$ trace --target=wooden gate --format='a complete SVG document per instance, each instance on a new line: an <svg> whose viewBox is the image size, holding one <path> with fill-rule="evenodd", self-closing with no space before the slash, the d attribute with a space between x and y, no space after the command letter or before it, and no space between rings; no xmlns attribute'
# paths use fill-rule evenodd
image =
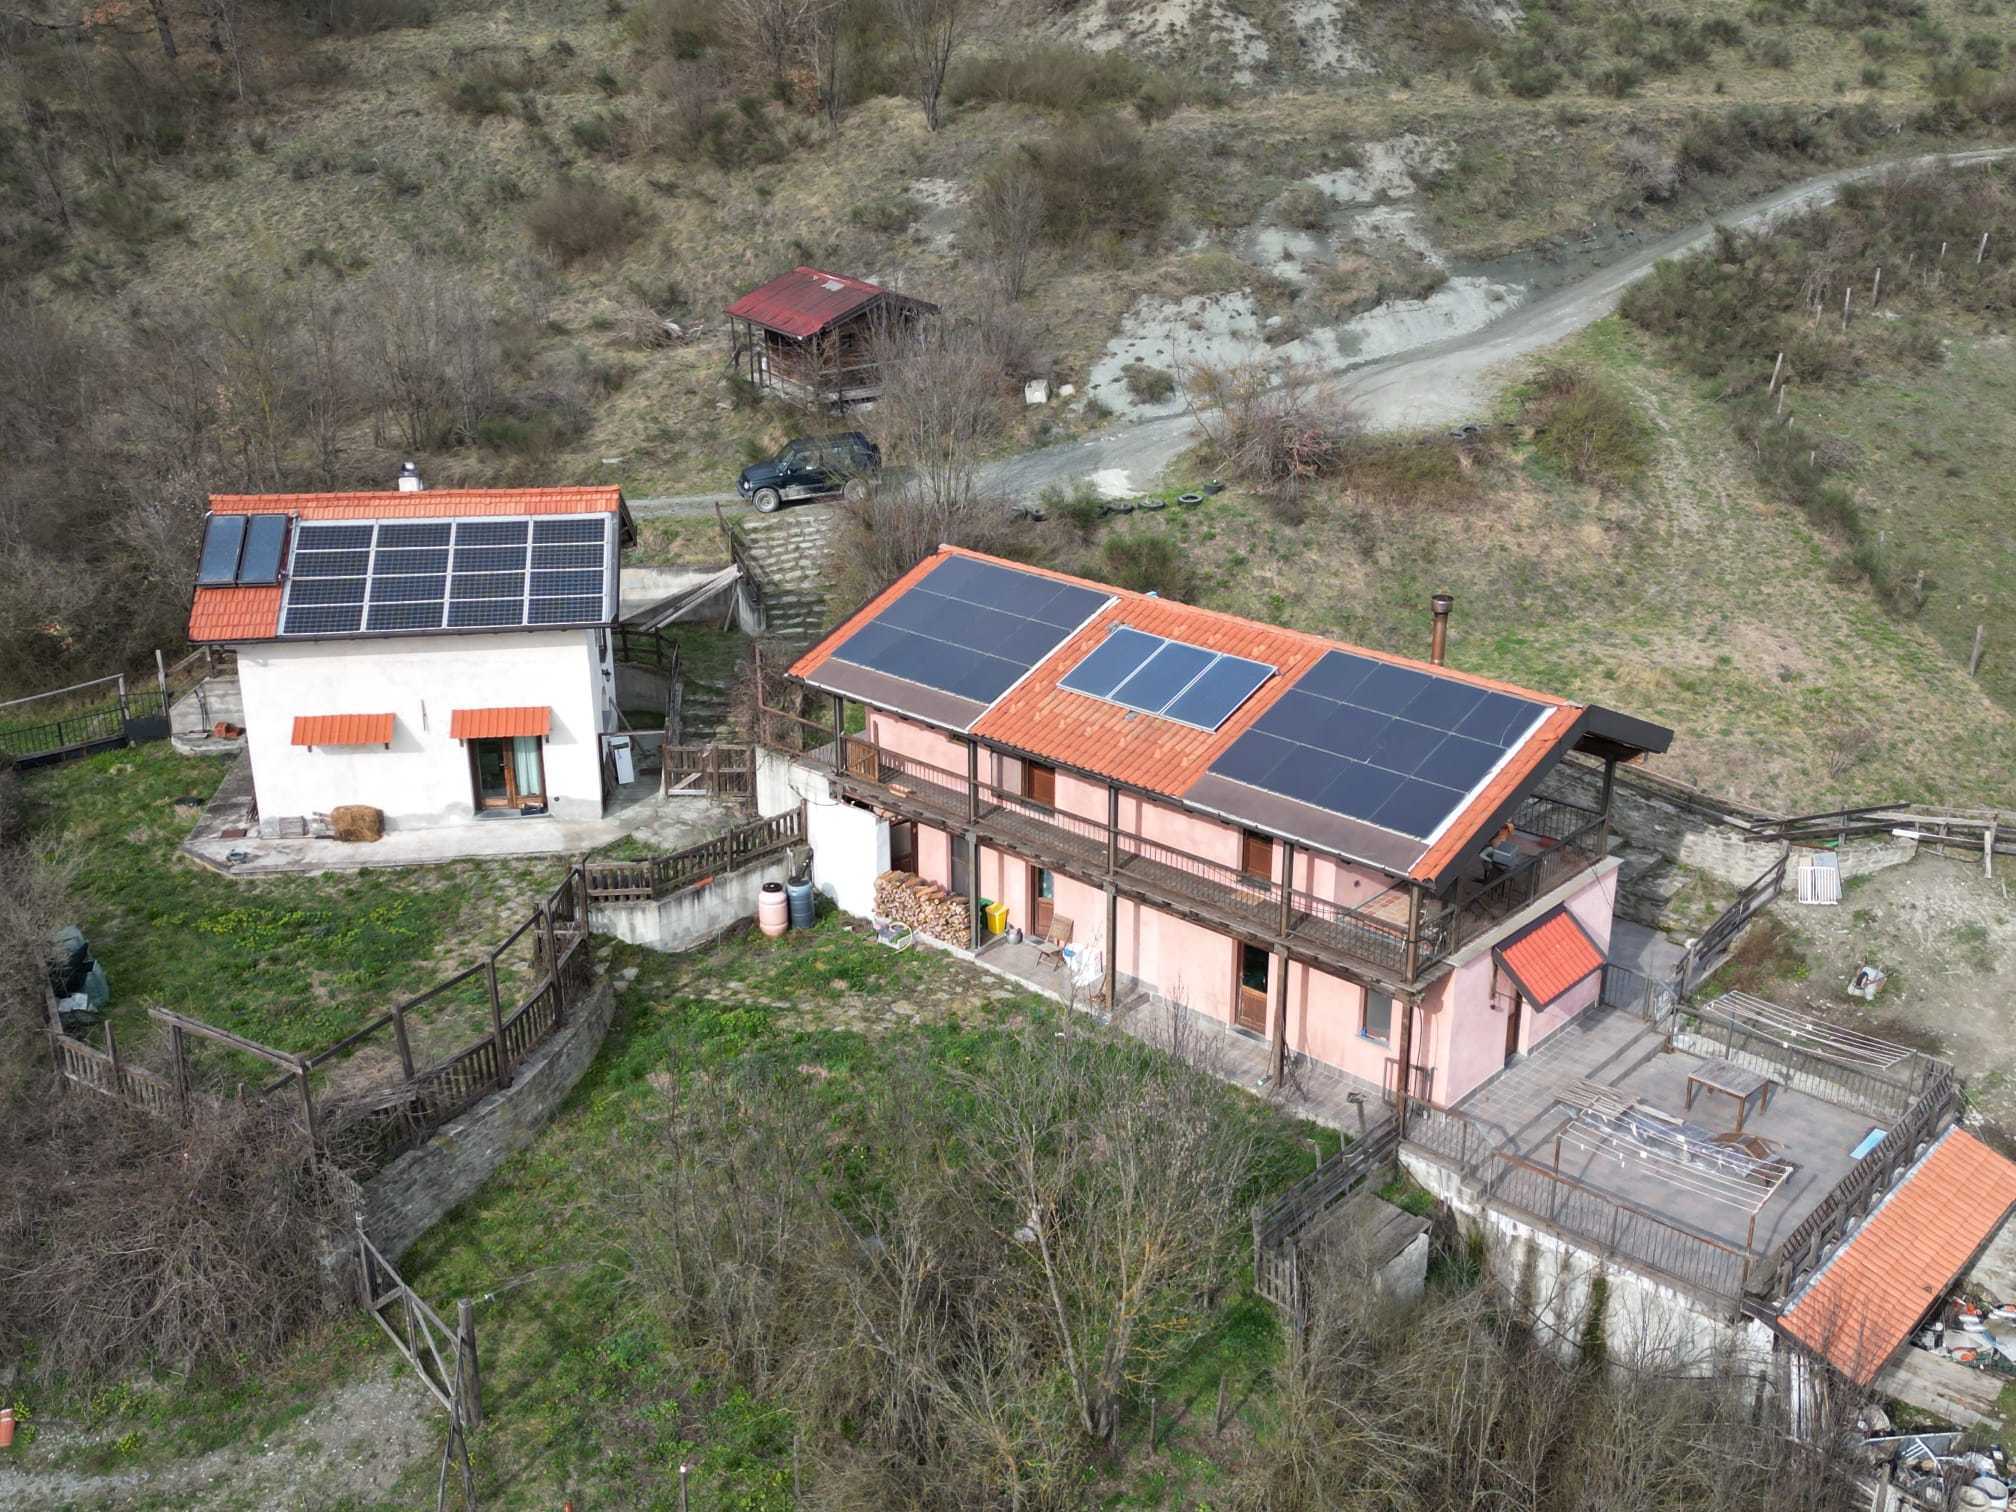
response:
<svg viewBox="0 0 2016 1512"><path fill-rule="evenodd" d="M667 745L662 749L663 796L701 796L753 802L755 789L755 756L754 747L713 743L705 745Z"/></svg>
<svg viewBox="0 0 2016 1512"><path fill-rule="evenodd" d="M458 1305L458 1325L451 1330L429 1304L410 1288L370 1240L360 1220L357 1227L361 1300L430 1392L449 1414L450 1424L437 1485L437 1508L444 1502L449 1466L459 1467L465 1507L475 1506L473 1468L468 1453L467 1430L482 1426L480 1376L470 1303L464 1298Z"/></svg>
<svg viewBox="0 0 2016 1512"><path fill-rule="evenodd" d="M1775 901L1782 890L1790 856L1789 844L1775 862L1741 891L1735 901L1688 947L1676 972L1675 987L1682 996L1689 994L1721 964L1752 917Z"/></svg>

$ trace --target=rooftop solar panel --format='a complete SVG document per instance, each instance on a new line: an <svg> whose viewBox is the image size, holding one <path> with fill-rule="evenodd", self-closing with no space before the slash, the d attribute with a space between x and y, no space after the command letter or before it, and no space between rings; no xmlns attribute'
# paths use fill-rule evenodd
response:
<svg viewBox="0 0 2016 1512"><path fill-rule="evenodd" d="M397 521L298 526L281 625L282 635L585 624L604 621L611 582L607 561L609 519L598 517L533 520L522 518L451 521Z"/></svg>
<svg viewBox="0 0 2016 1512"><path fill-rule="evenodd" d="M1258 689L1276 669L1268 665L1237 657L1222 656L1208 668L1181 694L1162 711L1166 717L1214 731Z"/></svg>
<svg viewBox="0 0 2016 1512"><path fill-rule="evenodd" d="M209 516L201 553L197 581L199 585L229 585L236 584L239 558L246 532L247 516L234 514Z"/></svg>
<svg viewBox="0 0 2016 1512"><path fill-rule="evenodd" d="M1104 699L1165 643L1162 638L1126 627L1114 629L1103 642L1059 680L1061 687Z"/></svg>
<svg viewBox="0 0 2016 1512"><path fill-rule="evenodd" d="M1212 773L1419 840L1432 837L1534 724L1544 705L1428 671L1343 652L1329 652L1213 763Z"/></svg>
<svg viewBox="0 0 2016 1512"><path fill-rule="evenodd" d="M1152 713L1159 713L1216 659L1214 653L1182 643L1167 642L1111 694L1113 701Z"/></svg>
<svg viewBox="0 0 2016 1512"><path fill-rule="evenodd" d="M972 701L990 704L1050 653L1108 600L1104 595L1066 585L1043 575L950 555L849 637L833 653L834 659Z"/></svg>
<svg viewBox="0 0 2016 1512"><path fill-rule="evenodd" d="M279 582L288 520L285 514L262 514L250 517L236 581L242 585L269 585Z"/></svg>
<svg viewBox="0 0 2016 1512"><path fill-rule="evenodd" d="M1059 680L1060 687L1209 730L1215 730L1276 670L1269 665L1173 641L1125 626L1114 629L1104 641Z"/></svg>

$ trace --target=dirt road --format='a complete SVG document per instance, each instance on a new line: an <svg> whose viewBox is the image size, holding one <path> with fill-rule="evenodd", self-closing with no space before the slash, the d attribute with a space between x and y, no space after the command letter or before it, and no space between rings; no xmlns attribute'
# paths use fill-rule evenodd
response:
<svg viewBox="0 0 2016 1512"><path fill-rule="evenodd" d="M2005 147L1896 159L1818 176L1738 206L1728 212L1641 247L1609 267L1509 313L1483 329L1340 372L1337 389L1351 401L1370 430L1461 424L1482 417L1491 399L1490 369L1562 340L1614 310L1623 290L1661 261L1706 246L1719 226L1753 228L1792 212L1829 203L1842 184L1903 168L1972 166L2016 155L2016 148ZM1101 472L1144 489L1196 439L1195 420L1181 414L1142 422L1117 424L1079 440L1030 451L985 465L981 475L984 489L1010 499L1032 498L1045 487ZM711 494L631 500L632 512L641 516L701 513L718 502L737 503L736 496Z"/></svg>

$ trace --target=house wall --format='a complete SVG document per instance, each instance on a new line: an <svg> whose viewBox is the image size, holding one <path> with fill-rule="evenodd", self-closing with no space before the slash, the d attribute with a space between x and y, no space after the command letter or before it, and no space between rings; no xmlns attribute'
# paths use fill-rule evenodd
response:
<svg viewBox="0 0 2016 1512"><path fill-rule="evenodd" d="M239 645L238 668L257 803L263 820L324 813L343 803L380 808L391 828L419 828L474 821L474 791L467 748L448 734L454 708L546 706L553 712L543 751L549 812L563 819L596 819L603 812L599 736L614 708L613 668L605 673L595 632L576 629L503 635L421 636L366 640L279 642ZM290 742L295 716L386 712L395 715L392 743L384 747L295 747Z"/></svg>

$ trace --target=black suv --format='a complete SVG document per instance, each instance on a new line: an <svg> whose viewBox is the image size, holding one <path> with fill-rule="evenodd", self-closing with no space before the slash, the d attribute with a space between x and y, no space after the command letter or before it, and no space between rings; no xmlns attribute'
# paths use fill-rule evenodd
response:
<svg viewBox="0 0 2016 1512"><path fill-rule="evenodd" d="M880 449L859 431L823 437L794 439L775 456L744 469L738 480L738 493L762 512L773 512L784 502L840 494L852 501L865 497L871 481L881 468Z"/></svg>

